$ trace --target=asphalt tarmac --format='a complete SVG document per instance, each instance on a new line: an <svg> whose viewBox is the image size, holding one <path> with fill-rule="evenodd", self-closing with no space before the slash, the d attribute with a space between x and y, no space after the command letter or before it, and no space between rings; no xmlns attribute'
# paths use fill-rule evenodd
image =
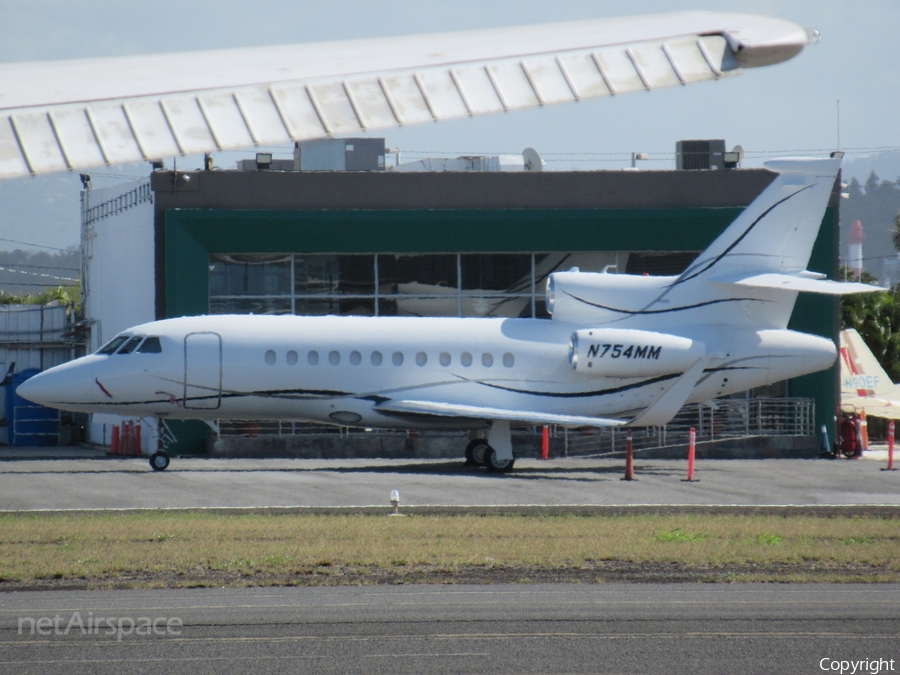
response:
<svg viewBox="0 0 900 675"><path fill-rule="evenodd" d="M78 675L85 673L297 673L378 673L403 674L490 673L690 674L707 673L775 674L834 673L856 662L856 674L900 671L900 585L591 585L546 585L295 588L9 593L0 595L0 672Z"/></svg>
<svg viewBox="0 0 900 675"><path fill-rule="evenodd" d="M885 461L877 451L860 460L709 460L697 462L694 482L686 482L686 461L635 459L635 481L624 481L623 459L592 459L518 460L512 474L500 475L462 466L462 461L434 460L277 460L174 458L166 472L153 472L145 458L108 458L98 451L81 451L79 456L48 450L43 452L6 449L0 450L0 511L94 509L295 507L306 508L388 506L391 490L399 490L402 510L428 507L590 505L900 505L900 471L882 471Z"/></svg>

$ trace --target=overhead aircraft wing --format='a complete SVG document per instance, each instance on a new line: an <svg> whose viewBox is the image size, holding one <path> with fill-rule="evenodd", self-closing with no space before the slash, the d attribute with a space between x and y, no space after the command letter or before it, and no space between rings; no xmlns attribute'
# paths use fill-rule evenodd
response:
<svg viewBox="0 0 900 675"><path fill-rule="evenodd" d="M807 31L791 22L760 16L712 12L687 12L427 35L225 50L62 61L0 64L0 178L68 170L330 136L561 103L711 80L740 73L742 68L764 66L787 60L800 52L808 41Z"/></svg>
<svg viewBox="0 0 900 675"><path fill-rule="evenodd" d="M539 425L549 425L607 427L623 426L628 421L619 419L555 414L530 411L524 411L427 401L405 400L401 401L389 401L377 404L375 410L390 412L432 415L444 417L456 417L491 420L502 420Z"/></svg>

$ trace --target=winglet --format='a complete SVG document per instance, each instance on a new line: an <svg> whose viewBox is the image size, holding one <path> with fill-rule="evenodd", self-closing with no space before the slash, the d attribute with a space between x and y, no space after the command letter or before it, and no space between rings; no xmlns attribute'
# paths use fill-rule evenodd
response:
<svg viewBox="0 0 900 675"><path fill-rule="evenodd" d="M662 426L670 422L684 404L696 384L703 374L705 368L713 357L709 355L704 355L699 359L675 381L673 385L656 401L624 426L631 427Z"/></svg>

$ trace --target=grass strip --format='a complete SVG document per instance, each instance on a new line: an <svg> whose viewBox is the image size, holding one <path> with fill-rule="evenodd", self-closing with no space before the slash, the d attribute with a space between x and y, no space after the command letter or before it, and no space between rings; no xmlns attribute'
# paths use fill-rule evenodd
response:
<svg viewBox="0 0 900 675"><path fill-rule="evenodd" d="M0 514L0 589L62 585L92 587L130 587L228 585L484 582L565 580L574 581L636 580L763 581L900 581L900 530L897 519L857 517L830 518L708 514L595 516L429 515L394 518L368 515L253 514L227 515L204 512L158 512L63 515Z"/></svg>

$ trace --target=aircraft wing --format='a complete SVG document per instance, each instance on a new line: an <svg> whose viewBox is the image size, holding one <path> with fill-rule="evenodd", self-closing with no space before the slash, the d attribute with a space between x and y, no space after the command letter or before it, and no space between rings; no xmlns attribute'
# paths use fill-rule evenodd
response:
<svg viewBox="0 0 900 675"><path fill-rule="evenodd" d="M374 409L390 412L406 413L491 420L504 420L539 425L549 425L605 427L623 426L627 420L534 412L426 401L403 400L379 403Z"/></svg>
<svg viewBox="0 0 900 675"><path fill-rule="evenodd" d="M36 174L309 139L534 107L705 81L740 73L742 69L783 62L800 52L808 41L807 31L792 22L759 16L716 12L685 12L668 14L425 35L226 50L61 61L0 64L0 178Z"/></svg>
<svg viewBox="0 0 900 675"><path fill-rule="evenodd" d="M842 392L841 397L841 405L853 406L857 411L861 410L865 410L867 416L881 417L889 419L900 420L900 399L896 400L892 400L878 397L860 397L855 395Z"/></svg>

